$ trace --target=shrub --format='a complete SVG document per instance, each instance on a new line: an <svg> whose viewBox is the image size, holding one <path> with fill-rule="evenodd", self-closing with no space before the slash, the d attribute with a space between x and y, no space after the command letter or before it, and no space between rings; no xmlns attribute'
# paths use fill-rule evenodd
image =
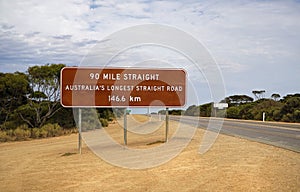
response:
<svg viewBox="0 0 300 192"><path fill-rule="evenodd" d="M300 122L300 109L296 109L298 110L295 110L293 114L294 118L295 123L296 122Z"/></svg>
<svg viewBox="0 0 300 192"><path fill-rule="evenodd" d="M0 131L0 142L4 142L13 140L12 137L11 137L8 135L7 135L6 131Z"/></svg>
<svg viewBox="0 0 300 192"><path fill-rule="evenodd" d="M57 124L47 124L39 128L33 128L31 131L31 138L39 138L54 137L59 136L65 134L65 131Z"/></svg>
<svg viewBox="0 0 300 192"><path fill-rule="evenodd" d="M43 126L40 129L40 136L45 137L46 134L46 137L53 137L62 135L63 131L61 127L57 124L47 124Z"/></svg>
<svg viewBox="0 0 300 192"><path fill-rule="evenodd" d="M239 108L237 107L233 107L235 106L228 108L226 112L227 112L227 117L229 118L238 119L239 117Z"/></svg>
<svg viewBox="0 0 300 192"><path fill-rule="evenodd" d="M44 129L40 129L39 132L39 137L42 138L46 138L48 135L48 131Z"/></svg>
<svg viewBox="0 0 300 192"><path fill-rule="evenodd" d="M10 137L11 137L15 136L13 134L14 130L12 129L8 129L10 130L6 130L6 134Z"/></svg>
<svg viewBox="0 0 300 192"><path fill-rule="evenodd" d="M108 120L106 119L100 118L100 122L102 127L107 127L108 125Z"/></svg>
<svg viewBox="0 0 300 192"><path fill-rule="evenodd" d="M74 133L78 133L76 128L68 129L63 129L57 124L47 124L39 128L33 128L29 129L27 125L24 125L20 126L13 130L11 129L3 131L0 130L0 142L13 141L17 140L18 141L27 140L30 138L35 138L33 139L42 138L53 137L63 135Z"/></svg>
<svg viewBox="0 0 300 192"><path fill-rule="evenodd" d="M261 121L262 119L262 113L256 113L254 116L254 120L256 120Z"/></svg>
<svg viewBox="0 0 300 192"><path fill-rule="evenodd" d="M8 121L4 122L4 123L0 125L0 129L5 130L13 129L19 125L14 121Z"/></svg>
<svg viewBox="0 0 300 192"><path fill-rule="evenodd" d="M31 131L31 138L39 138L40 137L39 133L40 135L40 129L38 128L33 128Z"/></svg>
<svg viewBox="0 0 300 192"><path fill-rule="evenodd" d="M26 125L22 125L18 127L13 131L13 135L14 135L16 140L20 141L23 140L28 140L26 139L30 138L31 134L29 129L28 131L28 126Z"/></svg>
<svg viewBox="0 0 300 192"><path fill-rule="evenodd" d="M275 110L274 110L272 115L274 120L276 121L280 121L281 119L281 114L279 109Z"/></svg>

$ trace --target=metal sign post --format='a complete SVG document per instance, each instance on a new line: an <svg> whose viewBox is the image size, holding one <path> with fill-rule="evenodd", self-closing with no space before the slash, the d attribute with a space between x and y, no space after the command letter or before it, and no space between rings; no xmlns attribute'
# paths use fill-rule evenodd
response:
<svg viewBox="0 0 300 192"><path fill-rule="evenodd" d="M127 111L128 111L126 107L124 110L125 114L124 112L124 144L127 145Z"/></svg>
<svg viewBox="0 0 300 192"><path fill-rule="evenodd" d="M78 111L78 127L79 131L78 136L79 137L78 140L78 148L79 154L81 154L82 146L82 138L81 131L82 133L82 129L81 125L82 127L81 114L81 108L79 108Z"/></svg>
<svg viewBox="0 0 300 192"><path fill-rule="evenodd" d="M165 138L165 142L168 142L168 137L169 123L169 112L167 107L166 110L166 127Z"/></svg>

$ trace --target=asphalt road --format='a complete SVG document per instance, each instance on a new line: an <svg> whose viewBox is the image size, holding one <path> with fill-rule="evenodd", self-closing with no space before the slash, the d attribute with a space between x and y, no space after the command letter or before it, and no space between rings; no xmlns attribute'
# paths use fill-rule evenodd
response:
<svg viewBox="0 0 300 192"><path fill-rule="evenodd" d="M223 134L239 137L275 146L280 147L298 152L300 152L300 124L296 123L263 122L257 121L238 120L224 119L223 125L220 133ZM196 125L200 128L207 129L208 121L209 123L209 118L204 118L185 116L170 116L170 120L181 121L181 123Z"/></svg>

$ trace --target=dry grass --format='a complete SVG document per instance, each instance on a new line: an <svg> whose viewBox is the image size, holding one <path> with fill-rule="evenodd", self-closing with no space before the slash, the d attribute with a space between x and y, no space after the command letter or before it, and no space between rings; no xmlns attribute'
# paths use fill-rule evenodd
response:
<svg viewBox="0 0 300 192"><path fill-rule="evenodd" d="M84 146L81 155L77 154L77 134L72 135L38 140L8 143L0 143L0 191L298 191L300 187L300 154L279 148L242 139L223 135L219 135L218 139L211 149L202 156L197 153L204 131L199 129L186 149L178 156L164 165L154 168L142 170L133 170L116 167L109 164L100 159ZM162 144L158 142L148 146L149 143L164 140L164 130L163 126L150 135L128 134L129 147L152 147ZM112 124L106 129L118 142L122 143L123 131L118 124ZM177 124L171 121L170 126L172 135ZM135 118L145 118L136 116Z"/></svg>

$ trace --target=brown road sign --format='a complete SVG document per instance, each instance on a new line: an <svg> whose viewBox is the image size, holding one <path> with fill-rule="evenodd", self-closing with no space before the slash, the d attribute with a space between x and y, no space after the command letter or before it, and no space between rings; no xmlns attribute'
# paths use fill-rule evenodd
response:
<svg viewBox="0 0 300 192"><path fill-rule="evenodd" d="M182 69L146 69L138 68L134 69L130 68L98 68L76 67L66 67L61 70L61 80L60 84L61 90L61 104L65 107L117 107L126 106L135 107L158 106L177 107L185 105L186 97L186 72Z"/></svg>

